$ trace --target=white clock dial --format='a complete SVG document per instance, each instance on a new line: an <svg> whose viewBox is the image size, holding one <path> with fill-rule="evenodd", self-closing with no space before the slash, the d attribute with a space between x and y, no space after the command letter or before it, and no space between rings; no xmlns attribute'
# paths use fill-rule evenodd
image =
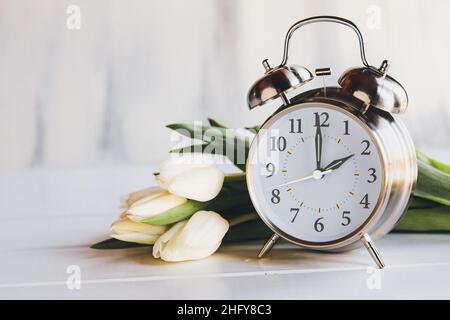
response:
<svg viewBox="0 0 450 320"><path fill-rule="evenodd" d="M321 103L308 103L286 109L267 122L251 148L248 166L249 188L253 203L264 220L276 230L282 231L290 238L305 244L320 245L339 241L358 231L368 220L381 201L384 178L382 159L377 143L363 122L347 111Z"/></svg>

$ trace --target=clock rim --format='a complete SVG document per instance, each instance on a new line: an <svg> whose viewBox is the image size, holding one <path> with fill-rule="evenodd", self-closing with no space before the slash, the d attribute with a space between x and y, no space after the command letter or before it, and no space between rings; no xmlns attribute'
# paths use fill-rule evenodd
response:
<svg viewBox="0 0 450 320"><path fill-rule="evenodd" d="M389 168L385 151L381 139L377 136L376 131L371 129L367 121L358 109L340 101L333 100L323 101L325 97L321 97L321 101L309 101L296 102L276 112L265 121L260 130L265 129L271 125L271 124L290 112L301 109L316 107L328 108L345 114L352 118L354 121L358 122L371 138L375 145L379 156L383 174L380 192L374 208L367 219L356 229L345 236L334 240L321 242L308 241L297 238L285 232L270 221L258 206L253 185L253 179L251 171L249 169L250 164L258 144L259 133L254 137L249 150L246 166L246 179L249 195L256 212L266 225L275 233L286 240L297 245L307 248L325 250L332 250L346 246L360 240L366 230L372 226L372 222L376 221L383 213L383 209L386 202L389 191L388 184Z"/></svg>

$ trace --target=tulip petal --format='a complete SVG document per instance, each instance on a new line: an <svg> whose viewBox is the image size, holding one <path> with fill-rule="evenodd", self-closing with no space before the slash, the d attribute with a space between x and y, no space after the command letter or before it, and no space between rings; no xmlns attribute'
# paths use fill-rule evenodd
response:
<svg viewBox="0 0 450 320"><path fill-rule="evenodd" d="M157 197L163 194L165 190L161 188L157 187L149 187L151 188L147 188L140 190L136 191L121 197L121 199L120 208L127 209L132 205L138 201L145 198L148 200L149 199Z"/></svg>
<svg viewBox="0 0 450 320"><path fill-rule="evenodd" d="M122 211L119 216L120 219L127 218L128 214L127 211Z"/></svg>
<svg viewBox="0 0 450 320"><path fill-rule="evenodd" d="M159 226L141 223L135 222L125 218L126 219L121 219L114 222L111 227L111 231L115 232L117 234L124 234L132 232L136 232L149 235L160 235L167 231L168 227L166 226Z"/></svg>
<svg viewBox="0 0 450 320"><path fill-rule="evenodd" d="M168 229L166 226L155 226L153 225L134 222L127 218L126 218L115 221L111 226L111 230L113 233L111 237L122 241L131 242L142 244L153 244L158 238L161 235Z"/></svg>
<svg viewBox="0 0 450 320"><path fill-rule="evenodd" d="M181 221L172 226L169 230L160 236L155 243L153 247L153 256L156 258L160 258L162 252L166 247L169 241L173 238L180 232L181 232L183 227L187 224L187 220L183 221Z"/></svg>
<svg viewBox="0 0 450 320"><path fill-rule="evenodd" d="M170 243L169 243L167 247L161 254L161 259L168 262L179 262L184 261L197 260L205 258L211 255L216 252L222 242L220 242L204 248L195 248L195 250L191 249L187 250L186 248L181 248L177 247Z"/></svg>
<svg viewBox="0 0 450 320"><path fill-rule="evenodd" d="M228 230L229 224L227 220L217 213L212 211L198 211L189 219L189 223L184 227L183 233L179 236L178 240L182 242L187 246L195 248L199 248L220 242Z"/></svg>
<svg viewBox="0 0 450 320"><path fill-rule="evenodd" d="M163 162L160 166L159 175L157 176L158 180L164 183L170 183L171 180L182 173L190 171L194 169L209 167L215 164L211 161L206 161L199 163L192 162L191 158L189 157L185 159L181 158L176 160L174 159L170 159Z"/></svg>
<svg viewBox="0 0 450 320"><path fill-rule="evenodd" d="M142 244L154 244L157 239L158 239L158 235L148 235L140 233L127 233L123 234L112 234L111 237L121 241L137 243Z"/></svg>
<svg viewBox="0 0 450 320"><path fill-rule="evenodd" d="M206 160L200 163L193 162L185 159L174 160L174 158L161 163L159 175L155 177L156 180L161 187L174 194L194 200L203 202L208 201L217 196L223 186L224 178L224 173L210 160Z"/></svg>
<svg viewBox="0 0 450 320"><path fill-rule="evenodd" d="M221 170L214 166L211 166L203 168L198 168L187 171L173 178L169 184L168 190L172 193L190 199L203 202L208 201L216 197L222 188L224 180L224 174Z"/></svg>
<svg viewBox="0 0 450 320"><path fill-rule="evenodd" d="M188 200L186 198L171 194L165 191L157 197L150 197L144 198L136 202L127 210L127 214L143 218L151 217L157 215L182 204ZM130 217L130 219L135 220L140 220L138 219L134 219Z"/></svg>

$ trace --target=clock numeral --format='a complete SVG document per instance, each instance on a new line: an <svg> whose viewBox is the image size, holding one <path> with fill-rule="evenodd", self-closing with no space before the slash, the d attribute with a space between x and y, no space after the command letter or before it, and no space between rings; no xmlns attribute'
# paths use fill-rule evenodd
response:
<svg viewBox="0 0 450 320"><path fill-rule="evenodd" d="M376 181L377 179L377 177L375 173L376 173L376 169L374 168L369 168L368 171L370 172L369 177L370 177L367 181L368 183L372 183Z"/></svg>
<svg viewBox="0 0 450 320"><path fill-rule="evenodd" d="M351 218L349 217L350 213L350 211L343 211L342 217L343 221L341 224L343 226L348 226L351 222Z"/></svg>
<svg viewBox="0 0 450 320"><path fill-rule="evenodd" d="M268 173L269 174L265 177L268 178L272 177L275 173L276 169L274 164L273 163L269 163L266 165L266 169Z"/></svg>
<svg viewBox="0 0 450 320"><path fill-rule="evenodd" d="M360 143L366 146L365 147L363 151L362 150L361 155L370 155L371 153L371 151L367 149L371 148L370 147L370 142L368 140L364 140Z"/></svg>
<svg viewBox="0 0 450 320"><path fill-rule="evenodd" d="M278 189L273 189L272 192L271 202L275 204L277 204L281 201L280 196L280 190Z"/></svg>
<svg viewBox="0 0 450 320"><path fill-rule="evenodd" d="M349 130L349 122L350 121L346 120L342 122L344 122L344 135L350 135Z"/></svg>
<svg viewBox="0 0 450 320"><path fill-rule="evenodd" d="M322 127L329 127L329 123L328 122L329 118L329 114L327 112L323 112L319 114L318 112L315 112L315 125L313 126L317 127L319 124L321 128Z"/></svg>
<svg viewBox="0 0 450 320"><path fill-rule="evenodd" d="M302 128L302 119L295 119L291 118L290 120L289 118L290 124L290 133L303 133Z"/></svg>
<svg viewBox="0 0 450 320"><path fill-rule="evenodd" d="M317 219L314 224L314 228L316 232L322 232L324 229L324 224L320 221L324 218L322 217L321 217Z"/></svg>
<svg viewBox="0 0 450 320"><path fill-rule="evenodd" d="M364 209L369 209L369 205L370 205L368 198L368 194L365 194L365 195L360 202L360 204L362 204Z"/></svg>
<svg viewBox="0 0 450 320"><path fill-rule="evenodd" d="M271 137L271 151L283 151L286 149L287 141L286 143L286 138L282 136L278 137L278 140L277 137Z"/></svg>
<svg viewBox="0 0 450 320"><path fill-rule="evenodd" d="M291 213L295 212L293 219L292 218L291 222L292 224L295 220L298 214L300 209L298 208L291 208L290 211Z"/></svg>

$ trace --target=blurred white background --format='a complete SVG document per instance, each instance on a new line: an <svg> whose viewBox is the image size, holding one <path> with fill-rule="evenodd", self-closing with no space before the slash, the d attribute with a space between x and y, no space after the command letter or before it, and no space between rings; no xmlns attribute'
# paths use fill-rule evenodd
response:
<svg viewBox="0 0 450 320"><path fill-rule="evenodd" d="M252 82L262 74L261 60L268 57L273 65L280 63L285 32L294 21L313 15L337 15L348 18L358 24L366 40L366 48L369 62L377 67L384 58L391 61L390 73L404 85L410 96L410 108L403 118L410 129L418 148L450 148L450 99L448 94L450 9L450 2L443 0L362 1L358 0L325 1L309 0L192 0L188 1L104 0L1 0L0 6L0 170L36 167L66 168L155 163L167 156L170 137L166 124L183 121L188 122L213 117L234 127L256 124L269 115L276 106L269 106L250 112L246 105L246 93ZM330 66L335 73L326 83L332 86L342 71L348 67L360 64L356 37L349 29L333 24L307 26L295 34L292 42L290 62L304 65L311 69ZM81 29L69 29L66 24L73 16L70 5L76 5L81 11ZM313 82L305 90L318 86L321 82Z"/></svg>

